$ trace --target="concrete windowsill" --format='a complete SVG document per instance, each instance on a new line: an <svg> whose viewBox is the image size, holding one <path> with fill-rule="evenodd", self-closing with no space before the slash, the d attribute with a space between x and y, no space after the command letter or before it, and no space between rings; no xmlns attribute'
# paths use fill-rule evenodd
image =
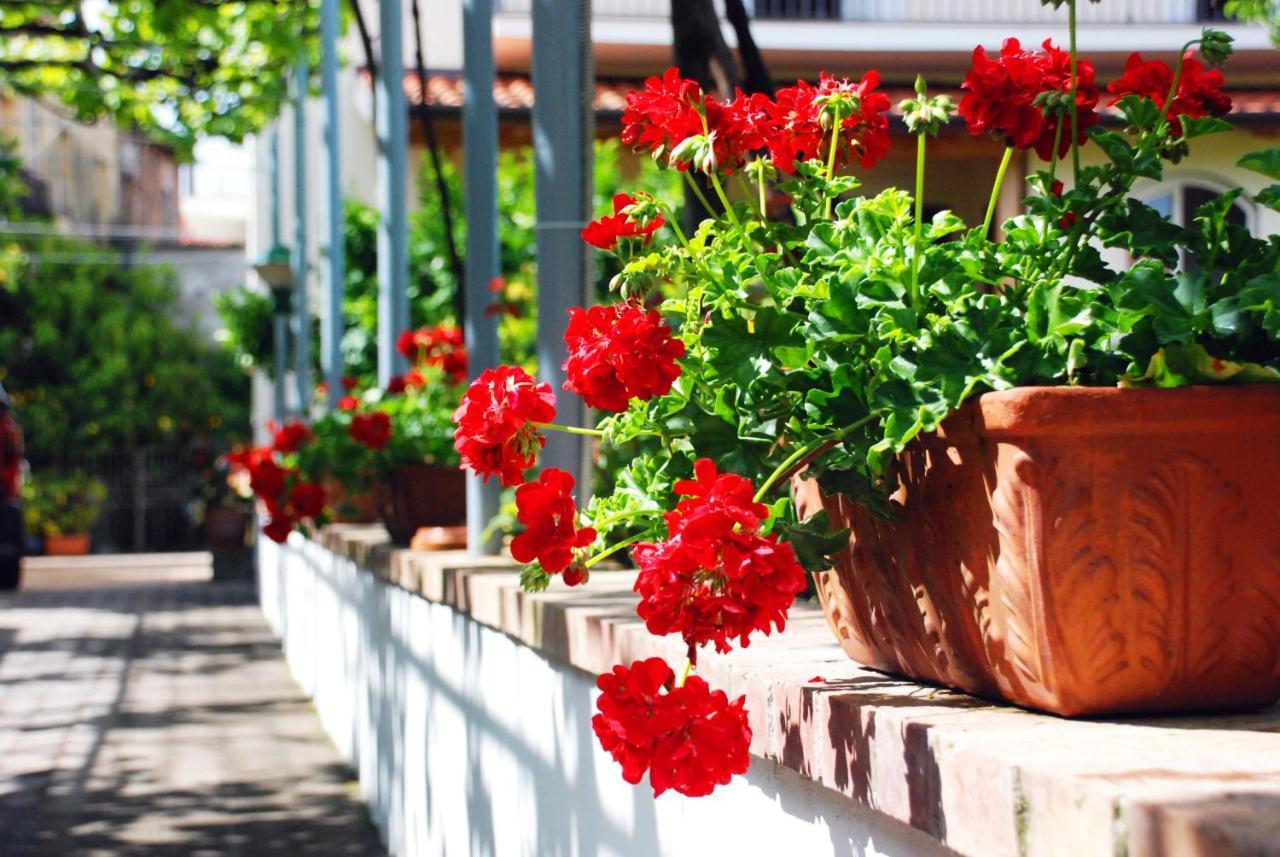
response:
<svg viewBox="0 0 1280 857"><path fill-rule="evenodd" d="M723 656L702 652L698 672L713 686L747 698L753 732L752 753L779 763L870 808L922 830L960 854L987 857L1008 855L1280 857L1280 707L1246 715L1154 719L1071 721L1005 706L864 669L844 657L818 608L797 605L784 633L756 639L749 648ZM651 637L635 614L632 571L595 572L587 586L571 589L556 580L545 594L526 594L519 589L519 566L507 558L391 549L381 526L335 525L318 534L320 544L398 587L454 609L549 656L589 673L605 672L615 664L657 655L678 666L684 654L679 639Z"/></svg>

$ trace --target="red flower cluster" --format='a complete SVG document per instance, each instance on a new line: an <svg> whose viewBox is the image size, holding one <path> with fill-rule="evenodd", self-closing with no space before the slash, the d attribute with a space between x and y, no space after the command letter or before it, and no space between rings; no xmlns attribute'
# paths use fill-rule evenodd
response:
<svg viewBox="0 0 1280 857"><path fill-rule="evenodd" d="M1221 71L1214 69L1206 70L1191 51L1184 56L1177 92L1167 114L1173 133L1181 137L1182 131L1178 117L1200 118L1207 116L1223 116L1230 112L1233 100L1221 90L1225 81ZM1108 91L1116 97L1109 103L1112 107L1127 95L1139 95L1150 99L1163 109L1173 84L1173 70L1166 64L1157 60L1145 61L1139 52L1129 56L1123 76L1107 86Z"/></svg>
<svg viewBox="0 0 1280 857"><path fill-rule="evenodd" d="M695 479L676 482L675 491L686 498L664 517L669 535L663 542L636 544L633 555L640 570L634 589L642 596L637 611L651 633L662 635L679 632L690 645L713 643L718 651L728 652L734 639L745 648L753 631L767 633L784 628L787 610L806 585L805 574L789 545L758 532L768 509L754 500L751 482L735 474L719 474L710 459L699 459L695 466Z"/></svg>
<svg viewBox="0 0 1280 857"><path fill-rule="evenodd" d="M485 371L469 386L453 416L457 428L454 433L455 445L464 465L486 480L493 475L498 475L503 485L509 487L523 483L525 471L532 467L545 441L533 423L550 422L555 417L555 397L549 383L537 382L520 367L503 366Z"/></svg>
<svg viewBox="0 0 1280 857"><path fill-rule="evenodd" d="M399 353L415 365L439 366L451 379L461 382L467 378L468 360L461 329L456 326L441 324L433 327L427 327L403 332L398 338L396 347Z"/></svg>
<svg viewBox="0 0 1280 857"><path fill-rule="evenodd" d="M602 250L615 251L620 241L638 240L642 245L647 245L655 232L665 224L664 218L659 214L644 225L632 219L630 209L638 202L634 197L620 192L613 197L613 215L605 216L591 222L580 233L585 242Z"/></svg>
<svg viewBox="0 0 1280 857"><path fill-rule="evenodd" d="M1071 89L1070 55L1045 40L1042 51L1025 51L1017 39L1009 37L1003 44L999 56L993 60L982 46L975 48L972 66L961 86L965 91L957 111L965 119L969 132L976 136L990 133L1003 138L1008 145L1023 149L1034 149L1043 161L1063 157L1071 149L1069 104ZM1076 104L1079 141L1084 143L1086 130L1100 121L1096 109L1100 95L1093 66L1087 61L1079 59ZM1061 137L1057 153L1053 151L1059 121L1068 123ZM1059 100L1063 106L1056 110L1045 101Z"/></svg>
<svg viewBox="0 0 1280 857"><path fill-rule="evenodd" d="M261 499L272 519L264 528L264 533L275 542L283 542L299 520L319 517L324 511L327 501L326 490L320 484L299 480L297 469L281 467L274 458L275 449L271 447L257 447L235 451L226 457L231 468L246 471L249 475L251 490Z"/></svg>
<svg viewBox="0 0 1280 857"><path fill-rule="evenodd" d="M670 328L663 323L658 313L628 302L594 307L585 310L577 307L569 309L569 322L565 335L568 356L562 367L566 374L565 389L579 395L589 407L616 412L626 411L630 399L635 398L645 401L668 392L681 371L677 361L684 355L685 347L682 341L672 337Z"/></svg>
<svg viewBox="0 0 1280 857"><path fill-rule="evenodd" d="M355 397L350 395L341 396L337 406L339 410L346 411L355 411L359 406L359 400Z"/></svg>
<svg viewBox="0 0 1280 857"><path fill-rule="evenodd" d="M702 137L712 150L715 169L731 172L744 164L754 152L766 150L778 169L791 173L797 160L827 157L832 137L831 124L838 115L841 127L836 139L839 159L871 168L889 149L888 112L891 106L888 97L878 90L880 76L872 70L857 82L821 75L817 86L802 81L778 91L775 98L738 92L732 101L725 103L706 97L697 83L682 79L676 69L670 67L661 78L649 78L643 91L629 95L623 115L622 142L686 169L691 161L672 157L672 153L693 137ZM705 167L706 159L696 160Z"/></svg>
<svg viewBox="0 0 1280 857"><path fill-rule="evenodd" d="M748 769L751 734L742 696L731 703L723 691L712 691L700 677L690 676L681 687L675 687L673 670L659 657L633 663L630 668L619 665L598 678L597 714L592 719L593 729L602 746L622 766L624 780L637 785L648 771L655 797L670 789L691 797L704 796Z"/></svg>
<svg viewBox="0 0 1280 857"><path fill-rule="evenodd" d="M272 421L268 423L268 430L272 433L274 449L278 452L285 454L297 451L302 444L310 440L313 436L307 425L300 420L293 420L281 426Z"/></svg>
<svg viewBox="0 0 1280 857"><path fill-rule="evenodd" d="M356 442L372 450L380 450L386 446L390 440L392 435L391 422L388 414L376 411L354 414L349 429L349 434Z"/></svg>
<svg viewBox="0 0 1280 857"><path fill-rule="evenodd" d="M516 491L517 519L528 528L512 540L510 548L513 558L522 563L537 562L546 573L559 573L569 568L574 559L574 550L589 546L597 537L596 531L588 527L579 529L575 527L577 509L571 493L576 480L568 473L556 468L548 468L540 473L538 480L521 485Z"/></svg>

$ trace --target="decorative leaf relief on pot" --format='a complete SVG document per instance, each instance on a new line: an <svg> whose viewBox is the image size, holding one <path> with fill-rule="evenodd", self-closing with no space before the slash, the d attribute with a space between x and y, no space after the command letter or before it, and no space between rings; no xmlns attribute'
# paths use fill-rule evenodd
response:
<svg viewBox="0 0 1280 857"><path fill-rule="evenodd" d="M1280 682L1280 548L1274 547L1268 551L1259 568L1247 570L1250 582L1240 603L1242 610L1247 617L1242 625L1237 626L1235 661L1247 675Z"/></svg>
<svg viewBox="0 0 1280 857"><path fill-rule="evenodd" d="M999 544L999 552L992 571L991 582L994 598L988 644L1003 648L1003 658L998 650L992 656L1008 680L1025 690L1027 698L1040 699L1051 697L1040 632L1043 623L1036 604L1034 582L1040 571L1037 549L1043 530L1038 497L1039 477L1035 462L1027 453L1019 451L1009 469L1014 478L1001 480L992 497L992 511Z"/></svg>
<svg viewBox="0 0 1280 857"><path fill-rule="evenodd" d="M1174 681L1184 686L1205 678L1226 660L1232 623L1237 620L1230 606L1244 588L1239 559L1232 553L1233 527L1246 517L1239 488L1226 480L1218 469L1196 454L1184 453L1165 462L1131 489L1122 542L1129 547L1138 663L1160 682Z"/></svg>

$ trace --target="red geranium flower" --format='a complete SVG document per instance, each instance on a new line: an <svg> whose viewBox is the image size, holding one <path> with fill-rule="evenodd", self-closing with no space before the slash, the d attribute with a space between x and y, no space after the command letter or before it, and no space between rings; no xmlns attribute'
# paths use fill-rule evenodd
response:
<svg viewBox="0 0 1280 857"><path fill-rule="evenodd" d="M353 391L359 386L359 382L357 378L353 376L343 376L341 379L341 383L344 390L349 391Z"/></svg>
<svg viewBox="0 0 1280 857"><path fill-rule="evenodd" d="M700 677L690 676L682 687L673 687L674 673L662 659L655 658L634 662L629 668L619 665L598 678L597 712L591 723L601 745L622 766L624 780L637 785L648 770L655 797L670 789L692 797L709 795L717 785L727 784L733 775L747 772L751 734L742 697L731 703L722 691L712 691Z"/></svg>
<svg viewBox="0 0 1280 857"><path fill-rule="evenodd" d="M972 66L961 87L966 91L959 104L959 114L965 118L968 130L974 137L989 133L1003 138L1008 145L1023 149L1034 148L1043 161L1064 156L1071 146L1069 131L1062 135L1057 153L1053 151L1058 121L1070 122L1069 113L1046 112L1043 96L1049 92L1059 99L1071 97L1070 55L1045 41L1040 52L1024 50L1016 38L1005 39L999 57L992 60L982 46L975 48ZM1079 59L1076 106L1079 141L1084 143L1086 130L1100 120L1096 112L1099 95L1092 63Z"/></svg>
<svg viewBox="0 0 1280 857"><path fill-rule="evenodd" d="M551 422L555 415L555 397L548 382L537 382L520 367L503 366L485 371L469 386L453 416L457 428L454 433L455 445L464 465L486 480L493 475L498 475L503 485L508 487L522 483L525 471L532 467L545 441L533 423Z"/></svg>
<svg viewBox="0 0 1280 857"><path fill-rule="evenodd" d="M287 539L294 526L294 522L287 517L277 514L273 514L271 520L263 529L264 534L273 541L277 543L284 543Z"/></svg>
<svg viewBox="0 0 1280 857"><path fill-rule="evenodd" d="M404 375L395 375L390 378L385 389L387 395L395 395L402 394L407 389L406 378Z"/></svg>
<svg viewBox="0 0 1280 857"><path fill-rule="evenodd" d="M305 442L312 438L312 433L305 423L300 420L293 420L280 427L274 422L269 423L268 427L273 436L273 445L275 450L283 454L294 452Z"/></svg>
<svg viewBox="0 0 1280 857"><path fill-rule="evenodd" d="M576 307L569 309L569 322L565 335L568 356L563 365L566 374L565 389L578 395L591 407L616 412L625 411L632 397L645 401L668 392L681 371L677 362L684 354L685 348L683 341L672 337L670 328L663 324L658 312L625 302L586 309Z"/></svg>
<svg viewBox="0 0 1280 857"><path fill-rule="evenodd" d="M249 463L250 487L256 495L264 499L275 499L284 491L286 480L290 473L280 466L270 457L259 457Z"/></svg>
<svg viewBox="0 0 1280 857"><path fill-rule="evenodd" d="M676 492L687 497L665 516L668 534L663 542L637 544L632 554L640 570L634 589L642 598L636 610L650 632L659 635L678 633L691 645L714 643L717 651L728 652L734 639L744 648L755 630L768 634L785 626L786 612L807 581L790 545L757 533L768 509L754 500L751 482L733 474L718 474L712 461L703 458L695 466L696 479L677 482Z"/></svg>
<svg viewBox="0 0 1280 857"><path fill-rule="evenodd" d="M323 513L326 502L326 491L319 483L299 481L294 484L290 494L288 503L289 511L299 518L315 518Z"/></svg>
<svg viewBox="0 0 1280 857"><path fill-rule="evenodd" d="M648 149L656 160L668 157L672 149L687 138L704 133L703 121L699 110L704 100L701 88L696 82L683 79L675 67L666 70L661 78L655 76L648 78L642 91L628 94L622 118L621 142L638 151Z"/></svg>
<svg viewBox="0 0 1280 857"><path fill-rule="evenodd" d="M801 81L776 93L774 104L767 107L772 120L772 127L761 131L775 166L785 173L793 173L796 162L815 158L826 159L829 155L832 132L823 128L823 110L834 109L834 101L840 101L841 128L837 140L837 161L846 163L856 158L860 166L870 169L887 152L890 144L888 117L890 102L887 96L878 90L880 80L878 72L869 71L857 83L822 73L817 86Z"/></svg>
<svg viewBox="0 0 1280 857"><path fill-rule="evenodd" d="M454 326L442 324L403 332L397 339L396 350L413 364L439 366L445 373L456 381L464 380L467 374L468 362L461 329Z"/></svg>
<svg viewBox="0 0 1280 857"><path fill-rule="evenodd" d="M567 570L574 558L574 550L590 545L596 538L596 531L589 527L579 529L575 527L577 511L571 492L575 481L570 473L554 468L549 468L541 472L537 481L524 484L516 489L517 520L526 526L526 530L511 541L511 555L518 561L524 563L537 562L544 572L555 573Z"/></svg>
<svg viewBox="0 0 1280 857"><path fill-rule="evenodd" d="M655 232L666 223L662 215L657 215L646 224L642 224L632 219L629 209L638 202L634 197L620 192L613 197L613 215L602 217L589 223L580 233L585 242L603 250L616 251L620 241L639 240L642 245L647 245Z"/></svg>
<svg viewBox="0 0 1280 857"><path fill-rule="evenodd" d="M369 412L354 414L349 429L350 436L358 443L375 451L384 448L390 440L392 435L390 416L382 412Z"/></svg>
<svg viewBox="0 0 1280 857"><path fill-rule="evenodd" d="M346 395L341 398L338 403L338 409L344 411L354 411L359 407L359 403L358 399L350 395Z"/></svg>
<svg viewBox="0 0 1280 857"><path fill-rule="evenodd" d="M1183 116L1194 118L1225 115L1231 111L1232 99L1221 91L1225 81L1222 72L1216 69L1206 70L1193 53L1189 51L1185 56L1176 94L1167 114L1174 135L1181 136L1182 130L1178 117ZM1120 79L1108 85L1107 90L1116 96L1110 103L1112 107L1127 95L1137 95L1149 98L1163 109L1173 83L1173 70L1166 64L1158 60L1144 61L1140 53L1134 52L1128 59L1124 73Z"/></svg>

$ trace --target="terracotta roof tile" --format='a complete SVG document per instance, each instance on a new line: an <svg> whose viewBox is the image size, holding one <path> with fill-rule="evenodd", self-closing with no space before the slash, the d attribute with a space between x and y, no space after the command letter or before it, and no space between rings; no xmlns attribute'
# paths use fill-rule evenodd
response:
<svg viewBox="0 0 1280 857"><path fill-rule="evenodd" d="M534 102L534 89L527 75L498 75L494 87L494 99L500 110L530 110ZM1280 117L1280 89L1232 90L1234 104L1233 115L1256 117ZM639 90L642 86L640 81L599 79L595 84L594 107L598 112L616 114L623 110L628 93ZM464 82L459 75L429 74L427 87L430 103L444 108L459 109L463 103ZM404 88L411 104L416 105L423 103L416 73L406 73ZM897 106L903 100L913 97L914 92L907 87L885 89L891 101L894 115L899 113ZM951 95L958 100L959 91L953 91Z"/></svg>

